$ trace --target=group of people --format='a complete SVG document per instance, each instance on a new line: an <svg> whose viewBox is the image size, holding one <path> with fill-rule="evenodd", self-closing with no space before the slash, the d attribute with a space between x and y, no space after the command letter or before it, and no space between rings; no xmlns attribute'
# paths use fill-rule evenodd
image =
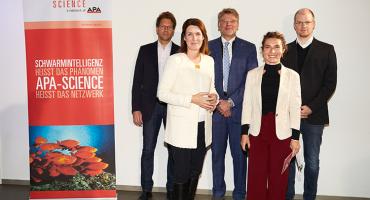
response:
<svg viewBox="0 0 370 200"><path fill-rule="evenodd" d="M194 200L198 183L207 149L212 148L212 170L213 178L212 199L219 200L224 199L226 188L224 177L225 171L225 156L228 142L233 161L234 185L232 196L234 200L290 200L294 198L295 162L294 157L287 170L282 170L286 158L293 157L300 151L300 136L302 134L305 165L304 174L304 200L312 200L316 198L319 169L319 154L324 126L329 123L327 103L336 89L337 70L336 57L333 45L321 42L312 36L316 23L314 14L310 9L304 8L297 11L294 17L294 28L297 34L297 40L287 44L281 32L268 32L263 36L261 51L264 63L258 67L256 45L235 36L239 26L239 14L235 9L225 8L218 15L218 30L222 33L220 37L209 41L205 26L201 20L196 18L187 19L182 26L180 47L171 41L176 27L176 19L172 13L164 12L159 15L156 22L157 41L140 47L135 68L132 91L132 111L134 124L143 127L143 146L141 160L141 200L152 199L154 154L161 123L165 128L165 141L168 151L167 178L167 200ZM248 177L247 173L247 158L248 154Z"/></svg>

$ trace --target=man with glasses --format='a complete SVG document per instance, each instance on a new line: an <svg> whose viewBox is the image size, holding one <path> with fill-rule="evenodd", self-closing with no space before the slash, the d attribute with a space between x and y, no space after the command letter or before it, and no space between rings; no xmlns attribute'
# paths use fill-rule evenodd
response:
<svg viewBox="0 0 370 200"><path fill-rule="evenodd" d="M242 104L245 86L246 76L249 70L258 66L257 61L255 45L236 36L236 33L239 27L239 14L235 9L227 8L221 11L218 15L218 29L222 36L209 42L210 55L214 58L215 64L215 86L220 98L217 108L213 115L212 132L212 160L213 182L213 199L223 199L226 191L226 186L224 178L225 172L225 155L227 147L227 141L229 140L230 149L233 160L234 183L233 200L245 200L246 188L246 159L240 146Z"/></svg>
<svg viewBox="0 0 370 200"><path fill-rule="evenodd" d="M302 99L301 114L301 125L300 130L302 134L305 165L304 174L304 187L303 200L313 200L316 198L318 177L319 173L319 156L324 126L329 124L328 106L327 103L335 91L337 80L337 65L336 54L333 46L329 44L320 41L313 37L313 31L315 27L315 17L313 12L307 8L303 8L296 12L294 18L294 28L297 35L297 39L288 45L288 51L282 60L284 65L293 69L300 74ZM293 200L295 193L295 175L296 173L295 160L290 163L289 171L288 190L286 196L286 200Z"/></svg>
<svg viewBox="0 0 370 200"><path fill-rule="evenodd" d="M141 182L142 192L139 198L141 200L151 199L152 195L153 181L152 177L154 168L154 153L160 128L162 123L165 125L166 119L166 103L160 102L156 96L158 83L162 75L167 58L178 51L179 47L171 41L176 25L176 20L173 14L169 12L163 12L157 17L156 24L156 31L158 38L158 40L152 43L141 46L138 55L136 62L132 90L132 109L133 121L136 126L143 127L143 146L141 160ZM166 186L167 190L167 199L171 198L171 192L173 189L173 180L172 165L169 153L167 168L167 182Z"/></svg>

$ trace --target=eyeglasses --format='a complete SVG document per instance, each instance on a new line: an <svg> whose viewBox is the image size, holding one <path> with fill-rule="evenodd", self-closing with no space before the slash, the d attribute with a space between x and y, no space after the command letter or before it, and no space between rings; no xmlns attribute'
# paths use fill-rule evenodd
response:
<svg viewBox="0 0 370 200"><path fill-rule="evenodd" d="M221 20L221 23L226 24L235 24L239 21L235 20L231 20L229 21L225 20Z"/></svg>
<svg viewBox="0 0 370 200"><path fill-rule="evenodd" d="M169 31L173 30L173 27L171 26L160 25L159 28L161 30L169 30Z"/></svg>
<svg viewBox="0 0 370 200"><path fill-rule="evenodd" d="M296 20L295 25L299 25L300 26L305 25L306 26L311 24L312 23L314 22L312 21L297 21Z"/></svg>

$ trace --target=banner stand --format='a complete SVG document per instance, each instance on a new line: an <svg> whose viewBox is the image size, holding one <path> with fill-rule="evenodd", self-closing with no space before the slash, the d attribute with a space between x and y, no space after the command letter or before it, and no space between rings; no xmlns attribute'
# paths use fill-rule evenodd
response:
<svg viewBox="0 0 370 200"><path fill-rule="evenodd" d="M87 0L57 1L41 0L36 3L31 0L23 0L24 10L28 98L30 186L30 199L117 199L116 186L113 90L112 28L111 13L111 1Z"/></svg>

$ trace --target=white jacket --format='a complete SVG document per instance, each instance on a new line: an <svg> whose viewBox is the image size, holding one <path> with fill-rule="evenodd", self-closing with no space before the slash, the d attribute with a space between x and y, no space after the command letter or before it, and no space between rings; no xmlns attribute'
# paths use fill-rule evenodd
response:
<svg viewBox="0 0 370 200"><path fill-rule="evenodd" d="M282 64L280 75L280 82L277 101L275 117L276 129L276 135L281 140L291 137L292 133L292 128L298 130L300 129L300 121L301 119L300 114L301 98L300 77L295 71L285 67ZM261 125L262 109L262 101L261 90L262 78L264 70L264 66L261 66L248 72L245 88L242 115L242 124L249 124L249 134L255 136L259 135Z"/></svg>
<svg viewBox="0 0 370 200"><path fill-rule="evenodd" d="M162 77L159 83L157 95L160 100L167 103L167 122L165 132L165 142L174 146L182 148L197 148L197 133L199 113L202 108L195 104L191 103L192 95L202 92L217 93L214 86L214 61L212 57L202 54L201 53L200 69L196 69L195 64L189 59L185 53L178 53L169 57L166 64ZM205 142L206 146L210 146L212 139L212 112L206 112L205 121Z"/></svg>

